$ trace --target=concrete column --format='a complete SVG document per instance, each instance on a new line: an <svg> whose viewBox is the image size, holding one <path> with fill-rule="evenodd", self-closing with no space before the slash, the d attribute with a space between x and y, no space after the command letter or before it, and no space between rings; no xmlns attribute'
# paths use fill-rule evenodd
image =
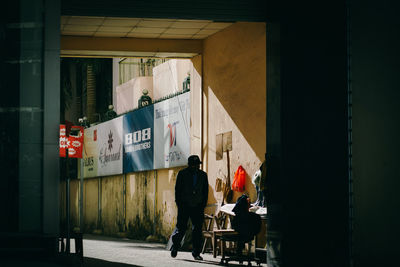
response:
<svg viewBox="0 0 400 267"><path fill-rule="evenodd" d="M42 188L43 192L43 224L42 228L44 233L49 234L58 234L59 230L59 155L58 150L59 144L59 140L60 106L60 12L60 0L46 0L44 10L45 10L44 35L44 63L43 112L43 156L42 160L43 172L43 184Z"/></svg>

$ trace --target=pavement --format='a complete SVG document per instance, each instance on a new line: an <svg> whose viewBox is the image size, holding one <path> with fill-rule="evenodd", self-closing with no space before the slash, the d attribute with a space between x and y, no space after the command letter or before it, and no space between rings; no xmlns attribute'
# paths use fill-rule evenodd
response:
<svg viewBox="0 0 400 267"><path fill-rule="evenodd" d="M220 266L220 256L214 259L211 252L201 254L203 261L194 260L190 251L179 251L176 258L170 257L170 251L166 249L166 244L160 243L153 243L142 241L132 240L125 238L118 238L90 235L84 235L83 244L84 257L82 265L77 258L62 260L58 259L57 262L36 260L11 259L4 261L0 261L0 265L5 267L12 266L32 266L55 267L75 266L96 267L173 267ZM228 266L241 266L238 262L230 262ZM74 244L71 240L71 252L74 252ZM265 267L268 266L264 263L260 265ZM256 266L255 261L251 265ZM246 261L243 265L247 265Z"/></svg>
<svg viewBox="0 0 400 267"><path fill-rule="evenodd" d="M85 235L83 243L84 249L84 266L131 267L137 266L150 267L178 267L213 266L220 266L220 257L213 258L211 251L201 255L204 259L201 261L194 260L190 251L179 251L176 258L171 258L169 250L166 250L166 244L158 243L151 243L142 241L138 241L121 238L112 238L100 236L89 236ZM241 266L237 263L229 263L229 266ZM266 266L266 264L262 264L261 266ZM256 265L255 261L252 265Z"/></svg>

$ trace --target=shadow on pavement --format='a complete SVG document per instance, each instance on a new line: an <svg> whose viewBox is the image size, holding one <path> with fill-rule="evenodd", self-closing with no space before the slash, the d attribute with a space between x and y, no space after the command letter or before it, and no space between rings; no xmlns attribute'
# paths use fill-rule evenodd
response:
<svg viewBox="0 0 400 267"><path fill-rule="evenodd" d="M165 250L165 246L154 246L138 245L126 245L128 246L124 246L122 247L135 249L152 250Z"/></svg>
<svg viewBox="0 0 400 267"><path fill-rule="evenodd" d="M221 266L223 265L218 261L212 261L204 260L200 261L194 260L182 259L181 261L196 263L206 264L210 265ZM234 263L229 262L229 264L224 266L244 266L244 264ZM247 266L247 263L246 264Z"/></svg>
<svg viewBox="0 0 400 267"><path fill-rule="evenodd" d="M137 265L128 264L124 263L112 262L95 258L92 258L84 257L83 264L84 267L141 267Z"/></svg>
<svg viewBox="0 0 400 267"><path fill-rule="evenodd" d="M178 259L176 260L188 262L197 263L212 265L220 266L219 262L213 261L204 260L200 261L196 260L180 259Z"/></svg>

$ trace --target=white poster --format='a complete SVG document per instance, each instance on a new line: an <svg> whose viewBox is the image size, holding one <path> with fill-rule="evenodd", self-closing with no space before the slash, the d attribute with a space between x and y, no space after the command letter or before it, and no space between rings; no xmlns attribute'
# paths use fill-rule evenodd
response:
<svg viewBox="0 0 400 267"><path fill-rule="evenodd" d="M154 169L182 166L187 165L187 158L189 157L190 149L190 91L167 100L154 104Z"/></svg>
<svg viewBox="0 0 400 267"><path fill-rule="evenodd" d="M93 126L84 130L84 137L83 154L84 166L83 173L83 177L87 178L88 177L96 177L97 175L97 167L98 163L97 159L99 154L98 149L98 143L97 134L98 130L97 126Z"/></svg>
<svg viewBox="0 0 400 267"><path fill-rule="evenodd" d="M97 126L97 144L98 148L97 169L98 176L102 176L120 174L122 173L123 151L122 143L123 133L122 117L118 117L116 118L98 125Z"/></svg>

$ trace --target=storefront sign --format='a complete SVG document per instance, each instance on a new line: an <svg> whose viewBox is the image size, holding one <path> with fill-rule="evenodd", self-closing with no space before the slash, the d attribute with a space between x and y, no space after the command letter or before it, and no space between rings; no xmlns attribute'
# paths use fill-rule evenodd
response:
<svg viewBox="0 0 400 267"><path fill-rule="evenodd" d="M68 138L68 157L73 158L82 158L83 145L84 137L84 130L82 126L71 126L71 129Z"/></svg>
<svg viewBox="0 0 400 267"><path fill-rule="evenodd" d="M99 153L97 158L98 162L97 171L99 176L103 176L117 174L122 174L123 150L122 143L123 145L123 136L122 117L116 118L98 125L97 129L93 137L97 139L98 153Z"/></svg>
<svg viewBox="0 0 400 267"><path fill-rule="evenodd" d="M86 129L84 137L84 177L91 177L102 176L172 167L182 166L186 165L190 150L190 92L175 97L128 113L122 116Z"/></svg>
<svg viewBox="0 0 400 267"><path fill-rule="evenodd" d="M67 142L66 129L66 125L60 125L59 132L59 156L62 157L66 157Z"/></svg>
<svg viewBox="0 0 400 267"><path fill-rule="evenodd" d="M190 98L189 100L190 93L185 93L154 105L154 129L155 133L154 144L154 169L174 167L186 165L190 150Z"/></svg>
<svg viewBox="0 0 400 267"><path fill-rule="evenodd" d="M153 154L154 150L153 145L153 138L154 122L153 115L155 106L151 105L129 113L123 116L124 151L124 158L123 163L124 173L139 171L149 170L153 169Z"/></svg>
<svg viewBox="0 0 400 267"><path fill-rule="evenodd" d="M94 177L98 176L98 163L99 149L97 139L98 125L85 129L84 142L84 158L83 167L84 177Z"/></svg>

